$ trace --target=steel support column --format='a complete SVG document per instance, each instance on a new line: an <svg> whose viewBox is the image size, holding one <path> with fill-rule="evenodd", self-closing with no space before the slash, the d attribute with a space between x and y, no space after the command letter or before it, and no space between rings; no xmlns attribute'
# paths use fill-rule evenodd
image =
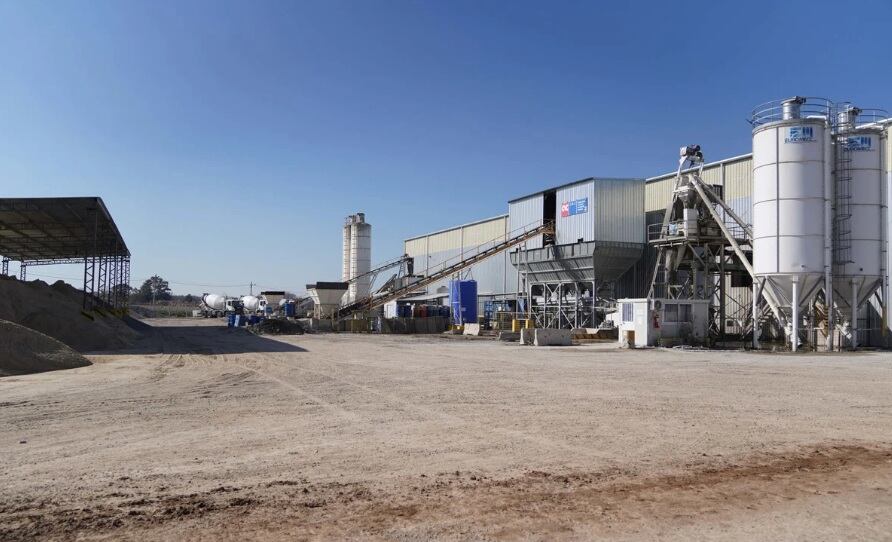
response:
<svg viewBox="0 0 892 542"><path fill-rule="evenodd" d="M124 286L122 294L123 298L121 308L126 310L129 305L130 283L130 257L125 255L122 259L122 269L121 282Z"/></svg>

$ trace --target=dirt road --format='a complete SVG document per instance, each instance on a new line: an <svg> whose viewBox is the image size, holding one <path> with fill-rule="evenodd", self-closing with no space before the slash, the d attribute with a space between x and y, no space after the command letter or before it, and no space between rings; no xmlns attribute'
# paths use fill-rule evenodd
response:
<svg viewBox="0 0 892 542"><path fill-rule="evenodd" d="M358 335L315 335L272 340L202 321L158 320L156 332L132 351L90 356L91 367L0 380L0 540L47 539L384 539L395 540L560 539L889 540L892 530L892 356L886 353L829 356L667 351L619 351L609 345L537 349L482 340Z"/></svg>

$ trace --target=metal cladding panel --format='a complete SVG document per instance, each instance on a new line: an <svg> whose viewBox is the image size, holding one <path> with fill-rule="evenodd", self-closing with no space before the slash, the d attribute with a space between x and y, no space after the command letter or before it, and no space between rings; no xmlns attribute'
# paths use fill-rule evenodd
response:
<svg viewBox="0 0 892 542"><path fill-rule="evenodd" d="M670 202L675 179L674 175L648 181L645 185L645 212L664 210Z"/></svg>
<svg viewBox="0 0 892 542"><path fill-rule="evenodd" d="M622 179L610 179L608 180L597 180L594 185L595 191L595 203L593 207L596 212L595 235L593 240L600 241L643 243L645 239L644 180Z"/></svg>
<svg viewBox="0 0 892 542"><path fill-rule="evenodd" d="M753 178L752 159L748 157L741 160L724 164L724 199L738 215L747 223L752 224L752 208Z"/></svg>
<svg viewBox="0 0 892 542"><path fill-rule="evenodd" d="M431 251L423 261L415 260L415 273L427 275L440 270L445 267L459 261L461 257L461 248L441 251ZM437 292L439 288L447 287L448 278L427 286L425 290L429 293Z"/></svg>
<svg viewBox="0 0 892 542"><path fill-rule="evenodd" d="M556 243L561 245L594 240L600 198L596 197L595 179L560 188L556 193ZM583 211L571 214L570 208L571 204L576 212L576 202L584 202L585 207Z"/></svg>
<svg viewBox="0 0 892 542"><path fill-rule="evenodd" d="M404 246L404 253L415 258L427 254L428 236L418 238L405 241Z"/></svg>
<svg viewBox="0 0 892 542"><path fill-rule="evenodd" d="M540 193L526 198L509 203L509 220L508 227L510 236L515 236L526 230L537 227L542 223L543 217L543 209L544 195ZM542 242L541 237L537 237L526 242L526 248L538 248L542 246Z"/></svg>
<svg viewBox="0 0 892 542"><path fill-rule="evenodd" d="M507 224L507 217L499 217L491 220L462 227L462 246L466 249L470 248L472 249L483 245L488 247L505 240Z"/></svg>
<svg viewBox="0 0 892 542"><path fill-rule="evenodd" d="M507 253L503 253L488 258L471 267L461 271L460 278L464 280L477 280L480 295L495 295L514 294L516 287L513 268L510 282L507 275ZM446 265L455 263L462 258L462 252L457 249L447 251L433 252L427 257L416 259L415 266L416 273L425 275L439 270ZM448 286L449 279L447 278L426 287L427 294L432 294ZM426 260L427 264L421 260Z"/></svg>
<svg viewBox="0 0 892 542"><path fill-rule="evenodd" d="M591 241L642 242L645 234L644 205L644 181L629 179L594 179L559 189L556 194L556 210L557 244L568 244Z"/></svg>
<svg viewBox="0 0 892 542"><path fill-rule="evenodd" d="M462 245L461 238L461 229L459 228L454 229L441 232L429 236L429 241L428 250L432 253L451 250L460 250Z"/></svg>
<svg viewBox="0 0 892 542"><path fill-rule="evenodd" d="M644 243L633 243L598 241L559 245L521 252L512 252L511 257L512 265L522 270L531 282L558 282L599 280L608 281L616 280L626 272L641 258L644 248Z"/></svg>
<svg viewBox="0 0 892 542"><path fill-rule="evenodd" d="M467 269L462 271L461 276L462 280L476 280L478 284L478 290L481 295L499 295L507 293L513 293L516 288L516 281L511 280L510 288L509 290L506 272L507 272L507 252L490 257Z"/></svg>
<svg viewBox="0 0 892 542"><path fill-rule="evenodd" d="M721 164L716 164L716 165L705 167L702 173L701 178L704 182L710 185L718 185L722 184L722 179Z"/></svg>
<svg viewBox="0 0 892 542"><path fill-rule="evenodd" d="M428 254L428 261L426 265L419 266L417 261L415 267L417 273L424 269L426 274L437 271L443 268L458 262L461 258L461 248L445 250L433 250L433 247Z"/></svg>

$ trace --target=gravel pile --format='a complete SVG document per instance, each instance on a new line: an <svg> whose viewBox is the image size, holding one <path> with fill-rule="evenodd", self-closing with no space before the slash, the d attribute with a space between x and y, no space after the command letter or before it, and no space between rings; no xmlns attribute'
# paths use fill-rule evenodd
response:
<svg viewBox="0 0 892 542"><path fill-rule="evenodd" d="M20 375L87 366L91 364L85 357L59 341L34 330L5 320L0 320L0 376Z"/></svg>
<svg viewBox="0 0 892 542"><path fill-rule="evenodd" d="M0 318L30 328L62 342L80 352L126 348L138 337L137 333L121 319L111 315L94 314L90 317L82 313L83 293L60 280L51 285L39 280L25 282L9 277L0 277Z"/></svg>
<svg viewBox="0 0 892 542"><path fill-rule="evenodd" d="M277 335L289 335L304 334L305 330L299 322L283 319L266 319L258 324L251 327L250 330L254 333L260 335L264 334Z"/></svg>

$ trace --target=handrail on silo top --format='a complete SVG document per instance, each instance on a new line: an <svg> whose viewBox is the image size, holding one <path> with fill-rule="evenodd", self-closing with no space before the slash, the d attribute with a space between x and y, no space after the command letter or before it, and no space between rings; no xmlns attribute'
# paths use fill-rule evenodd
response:
<svg viewBox="0 0 892 542"><path fill-rule="evenodd" d="M747 121L754 127L760 126L769 123L784 120L816 118L830 119L833 111L833 102L825 98L817 97L794 97L770 101L756 106L752 111ZM791 104L796 104L792 108Z"/></svg>

